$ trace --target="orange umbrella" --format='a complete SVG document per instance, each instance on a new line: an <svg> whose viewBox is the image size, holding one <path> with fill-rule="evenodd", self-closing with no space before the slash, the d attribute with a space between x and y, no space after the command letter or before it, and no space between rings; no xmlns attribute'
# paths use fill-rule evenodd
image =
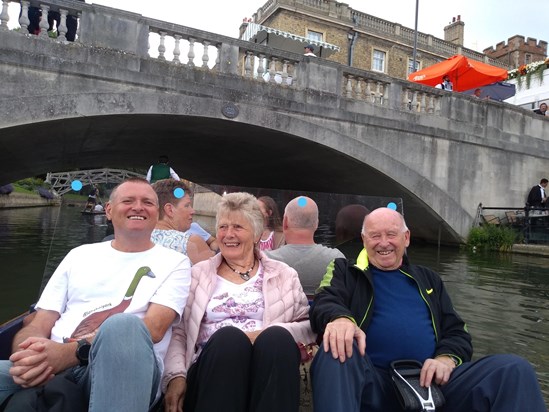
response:
<svg viewBox="0 0 549 412"><path fill-rule="evenodd" d="M407 80L427 85L434 86L442 82L443 75L448 75L453 85L453 91L463 91L480 87L499 81L507 80L508 74L507 70L469 59L462 55L455 55L446 60L410 74Z"/></svg>

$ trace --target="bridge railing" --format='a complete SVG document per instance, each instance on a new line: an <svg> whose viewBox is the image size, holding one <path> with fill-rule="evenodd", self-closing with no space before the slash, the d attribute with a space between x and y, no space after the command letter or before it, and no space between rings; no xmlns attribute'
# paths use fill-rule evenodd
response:
<svg viewBox="0 0 549 412"><path fill-rule="evenodd" d="M310 89L371 105L403 110L423 114L440 114L442 97L447 93L433 88L390 77L381 73L357 69L322 59L313 58L193 28L145 17L139 14L100 5L89 4L74 0L22 0L19 19L20 33L32 37L26 32L29 21L27 14L30 7L37 7L44 11L58 12L60 16L57 38L50 38L47 33L48 27L47 19L41 19L39 39L68 45L66 22L68 18L78 18L78 26L74 42L83 46L101 47L159 61L176 66L244 77L254 81L301 90ZM7 4L12 0L2 1L2 11L0 15L0 28L7 28L8 19Z"/></svg>

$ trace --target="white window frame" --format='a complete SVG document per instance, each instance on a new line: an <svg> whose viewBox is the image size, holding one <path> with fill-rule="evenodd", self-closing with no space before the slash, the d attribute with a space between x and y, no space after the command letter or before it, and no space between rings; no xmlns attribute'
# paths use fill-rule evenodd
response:
<svg viewBox="0 0 549 412"><path fill-rule="evenodd" d="M407 75L409 75L412 73L413 59L414 58L410 57L408 58ZM422 70L421 69L422 66L421 61L416 58L416 71Z"/></svg>
<svg viewBox="0 0 549 412"><path fill-rule="evenodd" d="M314 41L320 42L324 42L325 33L319 31L308 29L307 30L307 36L306 34L307 39Z"/></svg>
<svg viewBox="0 0 549 412"><path fill-rule="evenodd" d="M388 54L386 50L378 49L373 49L372 52L372 62L371 67L372 71L380 72L382 73L386 73L387 63L387 58ZM377 69L375 64L378 59L376 59L376 52L383 53L383 60L381 61L382 65L382 66L381 70Z"/></svg>

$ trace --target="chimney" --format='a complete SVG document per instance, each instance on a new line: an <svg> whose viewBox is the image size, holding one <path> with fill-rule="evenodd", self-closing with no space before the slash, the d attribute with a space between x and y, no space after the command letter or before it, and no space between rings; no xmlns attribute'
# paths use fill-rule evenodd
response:
<svg viewBox="0 0 549 412"><path fill-rule="evenodd" d="M453 43L459 46L464 46L464 22L461 21L461 16L459 15L456 17L452 17L452 22L447 25L444 29L444 39L449 42Z"/></svg>

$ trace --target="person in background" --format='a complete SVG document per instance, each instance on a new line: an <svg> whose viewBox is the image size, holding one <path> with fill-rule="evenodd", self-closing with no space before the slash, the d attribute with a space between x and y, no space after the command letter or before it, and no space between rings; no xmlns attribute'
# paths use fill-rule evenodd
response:
<svg viewBox="0 0 549 412"><path fill-rule="evenodd" d="M264 251L276 249L285 244L284 233L283 235L280 215L278 208L274 199L268 196L260 196L258 199L260 209L264 217L264 230L260 239L260 250Z"/></svg>
<svg viewBox="0 0 549 412"><path fill-rule="evenodd" d="M171 336L172 325L179 323L187 299L190 283L190 263L186 256L156 245L149 238L158 218L158 198L149 183L141 178L132 178L118 185L112 192L106 207L107 217L112 220L116 236L112 241L83 245L71 250L56 269L36 305L36 314L14 337L12 354L9 361L0 361L0 405L9 395L14 394L8 406L52 380L66 376L75 381L89 405L89 411L147 411L157 397L163 369L164 358Z"/></svg>
<svg viewBox="0 0 549 412"><path fill-rule="evenodd" d="M453 85L451 81L450 82L450 78L448 75L444 75L442 79L442 80L443 81L435 86L436 88L451 91L453 91Z"/></svg>
<svg viewBox="0 0 549 412"><path fill-rule="evenodd" d="M481 98L481 94L482 92L480 88L479 88L475 89L475 90L473 94L473 97L475 97L479 99Z"/></svg>
<svg viewBox="0 0 549 412"><path fill-rule="evenodd" d="M295 198L288 203L285 209L282 226L286 244L275 250L264 252L271 258L286 263L297 271L305 293L309 296L313 295L326 271L327 266L335 259L346 257L338 250L315 243L314 235L318 227L319 219L318 207L315 201L309 197L301 196Z"/></svg>
<svg viewBox="0 0 549 412"><path fill-rule="evenodd" d="M311 44L309 44L304 47L304 56L318 57L314 54L314 46Z"/></svg>
<svg viewBox="0 0 549 412"><path fill-rule="evenodd" d="M153 183L159 180L171 178L177 180L177 181L181 180L177 174L169 165L169 160L167 156L163 155L160 156L157 164L150 166L146 176L146 180Z"/></svg>
<svg viewBox="0 0 549 412"><path fill-rule="evenodd" d="M219 253L219 247L215 238L210 233L200 226L197 222L193 222L190 227L188 232L199 236L205 241L212 251Z"/></svg>
<svg viewBox="0 0 549 412"><path fill-rule="evenodd" d="M89 193L86 205L84 210L89 211L93 211L95 207L98 203L99 193L99 189L97 185L92 185L92 187Z"/></svg>
<svg viewBox="0 0 549 412"><path fill-rule="evenodd" d="M538 109L534 110L533 112L540 115L545 116L547 116L547 104L545 103L541 103Z"/></svg>
<svg viewBox="0 0 549 412"><path fill-rule="evenodd" d="M364 220L362 234L364 249L354 266L344 259L337 259L324 278L310 310L310 319L313 330L322 336L322 344L311 365L314 412L371 412L402 411L394 391L389 371L391 362L406 359L416 360L423 364L419 383L423 388L438 383L446 401L444 412L474 411L479 412L547 412L534 369L525 359L514 355L491 355L472 362L472 343L466 325L455 310L443 282L437 273L425 267L410 264L405 252L410 242L410 233L401 214L389 208L379 208L369 213Z"/></svg>
<svg viewBox="0 0 549 412"><path fill-rule="evenodd" d="M191 191L182 181L178 181L174 179L165 179L155 182L152 186L158 196L159 202L159 219L151 235L151 240L155 243L187 255L193 265L201 261L212 257L214 253L200 236L189 233L194 213L192 206Z"/></svg>
<svg viewBox="0 0 549 412"><path fill-rule="evenodd" d="M535 208L545 208L546 204L547 198L545 190L549 181L548 179L542 178L539 184L532 187L528 195L527 200L527 206Z"/></svg>
<svg viewBox="0 0 549 412"><path fill-rule="evenodd" d="M299 408L299 393L300 387L299 366L301 358L298 343L308 344L316 341L307 319L308 303L295 270L284 263L272 260L259 251L258 244L263 228L263 217L255 197L247 193L230 193L222 197L216 217L217 239L221 252L209 259L193 266L191 287L183 321L174 329L167 356L163 385L166 412L186 411L215 412L297 412Z"/></svg>

